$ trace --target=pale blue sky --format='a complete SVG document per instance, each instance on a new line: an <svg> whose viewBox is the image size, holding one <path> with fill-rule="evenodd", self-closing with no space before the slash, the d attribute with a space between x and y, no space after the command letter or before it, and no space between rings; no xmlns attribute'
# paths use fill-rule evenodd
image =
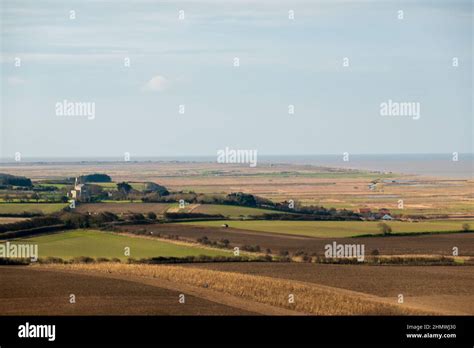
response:
<svg viewBox="0 0 474 348"><path fill-rule="evenodd" d="M68 157L121 156L125 151L137 156L215 155L218 148L256 149L262 154L410 153L472 152L472 56L473 14L471 1L238 1L46 1L2 0L1 117L1 157L12 157L17 150L25 157ZM379 116L380 103L389 100L421 103L420 120ZM55 116L55 104L64 100L96 103L96 118ZM295 115L288 115L288 104L295 104ZM233 67L233 57L240 57L240 68ZM452 57L459 57L459 67L452 68ZM125 56L132 60L129 68L122 66ZM350 67L342 67L343 57L350 58ZM295 10L295 20L288 20L288 10ZM186 104L185 114L178 114L179 104ZM21 58L21 67L14 67L15 56ZM178 10L184 10L185 20L178 20ZM70 10L76 11L76 20L69 20ZM399 10L404 10L404 20L397 19Z"/></svg>

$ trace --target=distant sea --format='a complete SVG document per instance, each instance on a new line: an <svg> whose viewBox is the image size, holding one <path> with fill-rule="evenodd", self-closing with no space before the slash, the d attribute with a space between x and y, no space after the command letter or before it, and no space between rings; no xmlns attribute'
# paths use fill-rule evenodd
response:
<svg viewBox="0 0 474 348"><path fill-rule="evenodd" d="M469 179L474 177L473 173L474 169L474 154L471 153L467 154L458 154L458 161L453 161L452 154L381 154L365 155L349 154L349 161L343 161L343 155L258 155L258 163L275 163L302 164L373 171L412 174L427 176L460 178ZM123 161L123 158L111 157L83 158L23 158L22 163L65 163L114 162ZM168 162L172 161L183 162L216 162L216 157L206 156L177 156L175 157L132 157L130 161L146 162L163 161ZM10 159L3 159L0 164L15 163Z"/></svg>
<svg viewBox="0 0 474 348"><path fill-rule="evenodd" d="M279 162L292 163L308 164L340 168L346 168L364 170L410 174L440 177L465 178L466 179L473 178L474 164L474 154L458 154L458 161L453 161L452 154L399 154L377 155L349 155L349 161L343 161L343 155L326 155L304 156L278 156Z"/></svg>

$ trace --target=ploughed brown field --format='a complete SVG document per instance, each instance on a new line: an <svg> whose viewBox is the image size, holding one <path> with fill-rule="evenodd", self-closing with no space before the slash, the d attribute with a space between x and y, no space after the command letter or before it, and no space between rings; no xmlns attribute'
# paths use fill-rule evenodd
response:
<svg viewBox="0 0 474 348"><path fill-rule="evenodd" d="M120 202L118 203L87 204L81 204L76 206L76 211L82 213L95 213L110 212L118 215L122 214L133 213L140 213L145 214L150 212L154 212L155 214L160 215L164 214L171 204L163 203L124 203Z"/></svg>
<svg viewBox="0 0 474 348"><path fill-rule="evenodd" d="M323 238L287 235L265 232L249 231L236 229L173 224L154 224L152 225L134 225L117 227L123 231L144 231L158 233L162 235L171 235L178 236L184 240L194 241L205 236L212 241L217 241L227 238L232 246L253 245L259 245L263 251L268 248L276 255L278 251L285 250L291 253L301 251L311 254L324 255L325 245L335 241L342 244L365 244L365 254L370 255L371 251L376 249L383 255L426 254L432 254L452 256L453 247L457 247L463 256L474 256L474 233L454 233L434 235L404 236L347 238Z"/></svg>
<svg viewBox="0 0 474 348"><path fill-rule="evenodd" d="M332 287L345 289L378 296L397 303L399 294L403 295L405 304L419 307L427 310L448 312L454 314L474 314L474 267L470 266L374 266L362 265L342 265L295 263L256 263L252 264L244 263L187 264L187 267L239 273L308 282Z"/></svg>
<svg viewBox="0 0 474 348"><path fill-rule="evenodd" d="M285 263L206 263L208 264L161 265L93 264L21 266L0 266L1 281L0 286L0 309L4 315L102 315L255 315L326 315L383 314L388 315L439 314L474 315L474 267L464 266L380 266ZM294 294L296 300L293 305L288 303L288 294ZM179 294L185 294L185 304L179 304ZM76 295L76 304L69 303L70 294ZM403 303L398 303L399 295L403 295Z"/></svg>
<svg viewBox="0 0 474 348"><path fill-rule="evenodd" d="M50 270L39 270L34 268L22 266L0 266L0 314L5 315L251 315L256 313L200 298L186 293L185 304L178 303L179 295L183 292L153 285L149 285L124 279L107 278L101 275L69 273ZM76 304L69 303L71 293L76 296Z"/></svg>
<svg viewBox="0 0 474 348"><path fill-rule="evenodd" d="M132 264L102 263L98 264L57 264L28 266L39 272L45 271L73 274L99 276L98 284L90 283L90 287L100 286L100 278L115 279L130 281L162 288L166 288L246 311L266 315L410 315L420 315L443 314L445 311L419 306L406 305L402 306L391 299L387 299L369 294L307 282L284 279L275 277L259 276L241 273L220 271L176 265L154 265ZM289 296L293 296L295 300L289 302ZM69 285L68 289L74 288L74 285ZM132 303L136 298L129 298ZM173 298L173 305L177 299ZM100 302L95 306L101 306Z"/></svg>
<svg viewBox="0 0 474 348"><path fill-rule="evenodd" d="M439 310L459 314L474 314L474 266L383 266L312 264L302 263L257 263L253 264L239 263L209 263L207 264L192 264L185 266L212 270L241 273L253 275L295 280L313 283L375 295L397 303L399 293L404 296L404 303L429 309L434 311Z"/></svg>

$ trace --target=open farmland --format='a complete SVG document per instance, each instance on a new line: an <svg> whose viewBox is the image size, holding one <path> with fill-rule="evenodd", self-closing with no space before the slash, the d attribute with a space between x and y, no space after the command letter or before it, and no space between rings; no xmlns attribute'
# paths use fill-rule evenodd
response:
<svg viewBox="0 0 474 348"><path fill-rule="evenodd" d="M226 217L241 217L256 216L266 214L282 213L274 210L262 209L246 207L226 205L201 204L193 210L194 213L215 214L220 214Z"/></svg>
<svg viewBox="0 0 474 348"><path fill-rule="evenodd" d="M229 218L237 218L242 217L257 216L265 214L285 213L273 210L256 208L239 206L228 205L208 204L193 204L180 209L178 204L173 204L172 206L173 212L180 212L197 213L215 215L219 214Z"/></svg>
<svg viewBox="0 0 474 348"><path fill-rule="evenodd" d="M327 207L344 208L356 211L360 208L368 207L372 209L387 208L396 214L411 215L473 217L474 195L474 180L459 178L436 178L392 173L384 174L379 172L344 170L306 165L286 164L262 164L255 168L239 165L222 165L214 163L156 162L132 163L105 162L83 164L77 163L39 164L3 165L1 170L6 173L27 176L35 180L74 176L96 172L105 172L111 176L115 182L126 181L134 182L143 181L155 182L165 186L172 190L185 190L211 194L225 194L239 191L258 195L279 202L292 199L305 205L313 204ZM374 190L369 190L368 185L375 180L379 181ZM401 198L404 203L404 209L398 209L398 202Z"/></svg>
<svg viewBox="0 0 474 348"><path fill-rule="evenodd" d="M274 253L281 251L287 251L292 254L299 251L309 254L324 255L325 245L332 243L336 240L340 243L352 244L356 243L365 245L365 251L368 255L374 250L378 250L383 255L429 254L450 256L454 246L458 247L461 256L474 256L474 233L454 233L412 236L370 237L346 238L336 238L330 237L324 238L303 236L266 232L251 231L232 228L226 228L203 226L197 226L189 224L153 224L151 225L131 225L117 227L123 231L144 231L164 235L179 236L180 239L194 241L205 236L212 241L218 241L224 239L229 240L231 246L254 245L259 245L262 250L269 249Z"/></svg>
<svg viewBox="0 0 474 348"><path fill-rule="evenodd" d="M378 226L380 222L372 221L265 221L261 220L249 221L236 221L228 220L226 221L209 221L189 222L181 223L200 226L218 227L225 223L230 227L243 230L262 232L278 233L314 237L333 238L352 237L369 234L374 235L378 235L382 234ZM433 220L420 222L407 222L395 221L385 222L392 228L392 232L397 233L440 232L446 231L457 232L462 231L462 225L467 222L474 229L474 221L459 221L455 220L447 221L434 221Z"/></svg>
<svg viewBox="0 0 474 348"><path fill-rule="evenodd" d="M184 208L179 208L179 204L175 203L133 203L126 201L113 201L115 202L97 203L85 203L77 205L76 211L84 213L88 212L92 213L111 212L115 214L121 214L140 213L145 214L149 212L153 212L158 215L162 215L166 212L183 213L196 213L216 215L219 214L229 218L235 218L252 216L256 216L268 213L275 213L275 211L271 210L237 206L208 204L193 204L189 205Z"/></svg>
<svg viewBox="0 0 474 348"><path fill-rule="evenodd" d="M0 284L0 312L4 315L251 315L256 313L194 296L186 291L186 305L179 304L178 299L182 291L177 285L175 289L164 286L163 281L153 285L130 281L129 279L119 279L107 278L102 275L67 273L28 267L12 267L0 266L0 276L2 280ZM71 292L75 294L78 300L75 304L68 303ZM34 279L35 286L24 286Z"/></svg>
<svg viewBox="0 0 474 348"><path fill-rule="evenodd" d="M179 244L158 239L152 240L147 238L124 235L119 235L111 233L91 230L75 230L16 240L13 242L24 243L33 243L38 244L39 254L39 258L52 257L59 257L65 259L82 256L112 258L116 258L124 260L129 257L124 255L124 251L126 247L130 248L130 258L146 258L162 256L165 257L179 257L205 255L212 256L217 256L219 255L228 256L232 255L229 251Z"/></svg>
<svg viewBox="0 0 474 348"><path fill-rule="evenodd" d="M80 264L39 266L47 269L94 274L101 273L108 277L112 276L143 281L153 279L169 281L195 288L206 288L205 292L211 291L214 295L217 302L221 296L230 296L255 303L255 308L262 304L297 312L301 314L324 315L382 315L432 314L436 312L422 308L398 305L392 301L384 299L377 296L319 285L314 283L289 281L285 279L251 275L233 272L227 272L171 265L146 265L101 263L103 264ZM293 294L297 300L292 303L288 301L288 294Z"/></svg>
<svg viewBox="0 0 474 348"><path fill-rule="evenodd" d="M109 191L117 189L117 183L115 182L87 182L90 184L94 184L102 187L105 191ZM129 182L129 183L133 189L138 190L143 190L145 187L145 183L141 182Z"/></svg>
<svg viewBox="0 0 474 348"><path fill-rule="evenodd" d="M443 266L384 266L346 265L283 263L262 263L254 264L234 263L222 264L195 264L185 266L188 267L238 273L308 282L375 295L392 301L396 304L398 294L403 294L405 303L409 305L419 305L434 311L441 310L454 314L474 315L474 267L470 266L463 267Z"/></svg>
<svg viewBox="0 0 474 348"><path fill-rule="evenodd" d="M93 213L110 212L119 215L119 214L140 213L145 214L149 212L153 212L158 215L164 214L169 208L172 204L164 203L131 203L127 201L115 201L117 202L97 203L89 203L81 204L77 205L76 210L77 212L86 213Z"/></svg>
<svg viewBox="0 0 474 348"><path fill-rule="evenodd" d="M19 215L25 213L37 213L48 214L53 213L59 211L68 205L65 203L0 203L0 214L6 214Z"/></svg>

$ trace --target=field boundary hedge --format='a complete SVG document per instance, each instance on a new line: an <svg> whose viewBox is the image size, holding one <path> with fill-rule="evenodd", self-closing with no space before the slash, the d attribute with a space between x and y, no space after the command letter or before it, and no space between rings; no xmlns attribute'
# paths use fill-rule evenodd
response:
<svg viewBox="0 0 474 348"><path fill-rule="evenodd" d="M61 224L61 225L44 226L27 229L8 232L7 232L0 234L1 239L8 239L22 237L32 235L40 234L49 232L53 232L71 229L74 229L71 227L69 227Z"/></svg>

